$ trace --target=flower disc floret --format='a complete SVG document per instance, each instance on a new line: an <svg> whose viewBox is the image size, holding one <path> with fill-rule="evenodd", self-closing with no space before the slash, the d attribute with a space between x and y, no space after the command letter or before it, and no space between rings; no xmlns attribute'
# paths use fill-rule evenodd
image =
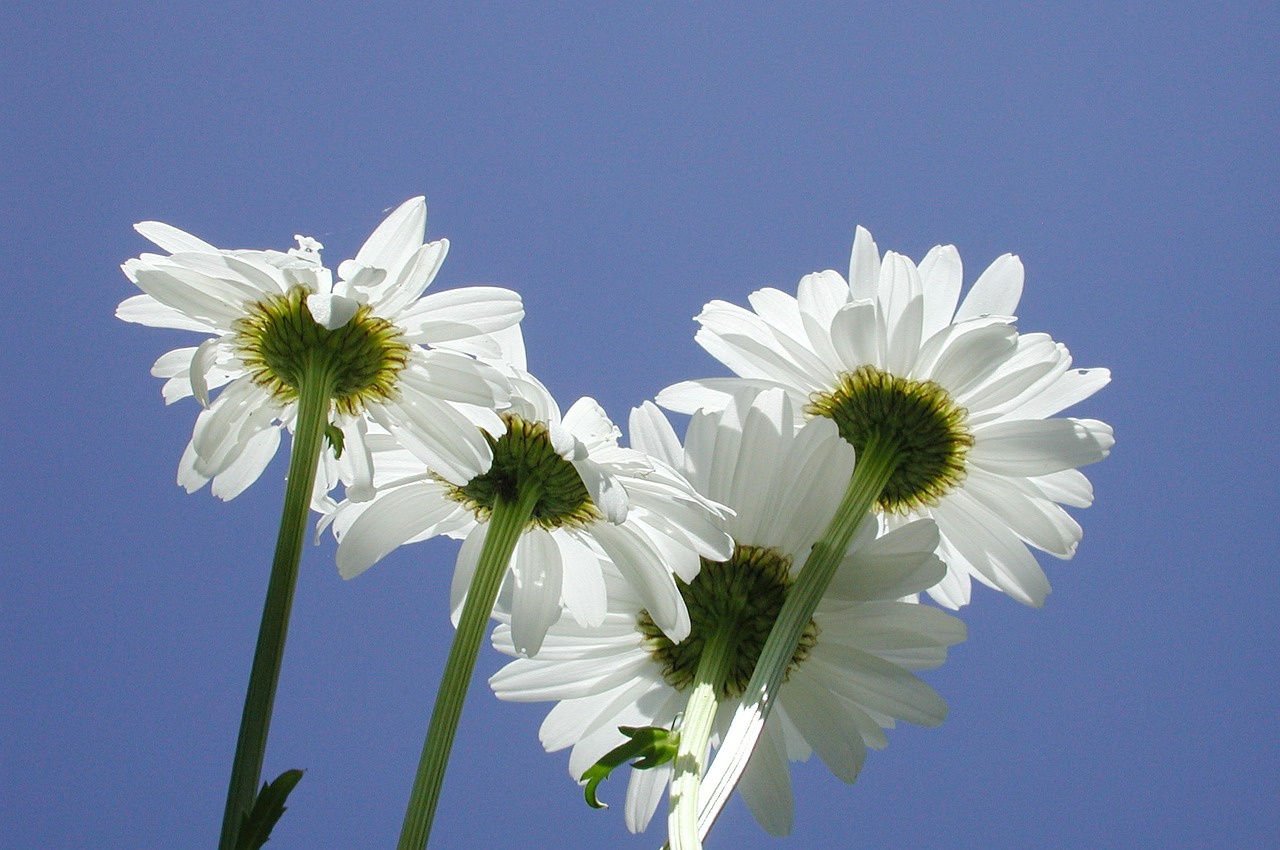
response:
<svg viewBox="0 0 1280 850"><path fill-rule="evenodd" d="M338 410L351 415L357 415L368 401L388 401L396 398L396 377L408 362L410 349L396 325L372 314L371 306L362 304L347 323L330 331L316 321L307 306L307 297L313 293L305 286L295 286L283 295L269 296L246 307L246 315L233 323L233 346L256 384L269 392L281 404L296 400L303 377L311 367L321 366L332 382L331 397Z"/></svg>
<svg viewBox="0 0 1280 850"><path fill-rule="evenodd" d="M644 644L660 668L667 684L680 692L693 684L698 664L709 636L717 630L732 629L736 638L736 652L719 693L720 699L737 699L744 691L767 637L777 618L793 580L790 574L792 563L789 557L770 547L737 545L730 561L720 562L702 560L702 568L692 582L676 581L690 614L691 632L684 641L673 643L653 622L646 610L639 610L637 622ZM811 619L788 669L788 674L806 659L817 642L819 626Z"/></svg>
<svg viewBox="0 0 1280 850"><path fill-rule="evenodd" d="M604 517L593 502L576 468L554 448L547 424L508 413L503 415L508 430L497 439L485 434L493 449L493 463L488 471L471 479L467 484L452 488L451 497L473 510L482 522L488 519L498 498L513 503L526 487L537 486L541 494L534 508L530 525L549 530L561 527L583 527Z"/></svg>
<svg viewBox="0 0 1280 850"><path fill-rule="evenodd" d="M871 366L863 366L852 372L841 373L833 390L813 393L806 414L831 418L837 425L841 436L860 454L873 438L882 446L892 447L897 459L896 466L878 502L880 509L896 514L935 504L964 480L966 454L975 441L967 425L967 411L957 405L945 389L935 382L900 377Z"/></svg>

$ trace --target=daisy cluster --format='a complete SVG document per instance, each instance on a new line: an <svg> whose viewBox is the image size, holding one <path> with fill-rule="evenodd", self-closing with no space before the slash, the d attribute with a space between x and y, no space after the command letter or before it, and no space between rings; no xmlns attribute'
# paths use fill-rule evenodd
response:
<svg viewBox="0 0 1280 850"><path fill-rule="evenodd" d="M468 287L425 294L447 254L447 241L425 242L425 202L415 197L392 212L355 255L329 271L316 241L302 236L290 251L223 250L167 225L147 221L136 228L162 250L125 262L124 273L141 290L116 311L126 321L205 334L204 342L165 353L153 365L167 403L194 396L202 408L177 473L180 485L231 499L257 480L299 417L300 397L320 392L325 440L309 502L336 541L338 572L353 579L397 548L439 536L459 539L450 606L457 624L499 517L518 504L519 521L492 607L494 646L514 659L489 682L500 699L553 702L539 735L548 751L570 749L569 770L576 781L626 748L638 727L679 734L700 685L711 695L707 748L724 744L768 640L808 562L840 522L849 525L831 576L811 602L780 665L781 686L745 755L738 789L761 826L774 835L789 831L793 814L789 763L817 755L840 780L851 783L897 721L932 726L944 720L947 705L916 673L938 666L966 631L951 611L970 603L974 580L1033 607L1043 604L1050 585L1032 550L1070 559L1082 530L1066 509L1089 506L1093 490L1079 468L1107 457L1113 441L1111 427L1096 420L1057 416L1109 382L1107 369L1074 369L1068 349L1041 333L1020 334L1016 318L1024 267L1012 254L999 257L962 296L963 266L954 246L935 247L919 263L879 247L858 227L847 278L834 270L806 275L793 293L767 287L748 295L749 308L713 300L698 317L697 341L734 374L678 383L630 412L630 443L594 399L580 398L564 411L526 367L519 295L501 287ZM692 768L654 757L630 773L623 816L633 832L646 828L674 777ZM884 467L868 510L846 517L847 494L871 461ZM690 417L682 440L660 407Z"/></svg>

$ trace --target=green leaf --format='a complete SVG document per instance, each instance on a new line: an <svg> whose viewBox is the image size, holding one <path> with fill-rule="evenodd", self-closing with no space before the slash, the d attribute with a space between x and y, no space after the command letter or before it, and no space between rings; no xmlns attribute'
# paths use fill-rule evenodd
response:
<svg viewBox="0 0 1280 850"><path fill-rule="evenodd" d="M584 794L587 804L593 808L607 808L606 804L599 802L597 795L598 785L611 774L612 770L635 758L631 765L635 769L651 769L675 758L678 747L679 734L669 730L656 727L623 727L618 728L629 740L609 752L581 776L580 781L585 781Z"/></svg>
<svg viewBox="0 0 1280 850"><path fill-rule="evenodd" d="M344 449L344 435L341 429L331 423L325 425L324 434L329 444L334 450L336 458L340 458Z"/></svg>
<svg viewBox="0 0 1280 850"><path fill-rule="evenodd" d="M272 829L286 810L285 801L304 774L302 770L292 769L284 772L272 782L264 783L251 811L243 814L236 842L236 850L258 850L268 842Z"/></svg>

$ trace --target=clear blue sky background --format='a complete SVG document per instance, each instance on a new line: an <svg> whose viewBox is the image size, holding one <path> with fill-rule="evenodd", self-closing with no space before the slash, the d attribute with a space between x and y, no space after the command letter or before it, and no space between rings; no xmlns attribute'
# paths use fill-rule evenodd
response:
<svg viewBox="0 0 1280 850"><path fill-rule="evenodd" d="M1280 269L1277 90L1280 13L1274 3L891 4L891 13L855 4L371 4L17 2L0 9L0 251L10 303L3 322L3 741L0 846L193 849L214 844L282 494L283 460L233 503L181 492L173 475L197 411L193 401L164 408L150 362L192 337L119 323L111 313L133 290L116 267L147 247L130 224L158 218L226 247L289 247L295 232L319 237L333 262L350 255L388 208L417 193L429 197L429 234L454 246L436 285L501 284L524 294L531 367L563 401L594 394L617 418L673 381L724 372L694 344L692 316L712 297L740 302L762 284L791 288L808 271L845 268L855 224L916 259L937 242L958 245L970 279L1003 251L1019 253L1029 272L1020 325L1067 342L1080 366L1111 366L1115 381L1077 413L1111 421L1119 439L1112 458L1089 472L1099 493L1074 562L1046 561L1056 591L1038 613L986 591L964 613L971 636L930 679L952 706L942 728L899 727L850 788L815 762L796 766L797 828L788 840L768 839L735 803L711 848L1270 847L1278 831L1276 270ZM266 770L309 769L270 848L392 847L450 634L445 601L454 548L445 541L401 551L355 581L341 581L330 541L306 549ZM567 775L565 754L544 755L535 737L545 707L497 703L480 680L467 707L435 837L443 847L656 847L661 833L629 837L618 811L590 812ZM486 647L482 675L502 662ZM621 802L617 779L602 794Z"/></svg>

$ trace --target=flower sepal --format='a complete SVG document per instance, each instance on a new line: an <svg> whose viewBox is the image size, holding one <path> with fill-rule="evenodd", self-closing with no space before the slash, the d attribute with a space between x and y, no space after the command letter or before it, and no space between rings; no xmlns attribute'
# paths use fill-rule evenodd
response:
<svg viewBox="0 0 1280 850"><path fill-rule="evenodd" d="M580 781L585 782L584 795L587 804L593 808L600 809L609 807L598 800L597 791L599 784L611 774L614 769L630 761L633 769L641 770L654 768L674 759L678 751L679 732L659 727L641 727L619 726L619 731L630 739L607 753L580 777Z"/></svg>

